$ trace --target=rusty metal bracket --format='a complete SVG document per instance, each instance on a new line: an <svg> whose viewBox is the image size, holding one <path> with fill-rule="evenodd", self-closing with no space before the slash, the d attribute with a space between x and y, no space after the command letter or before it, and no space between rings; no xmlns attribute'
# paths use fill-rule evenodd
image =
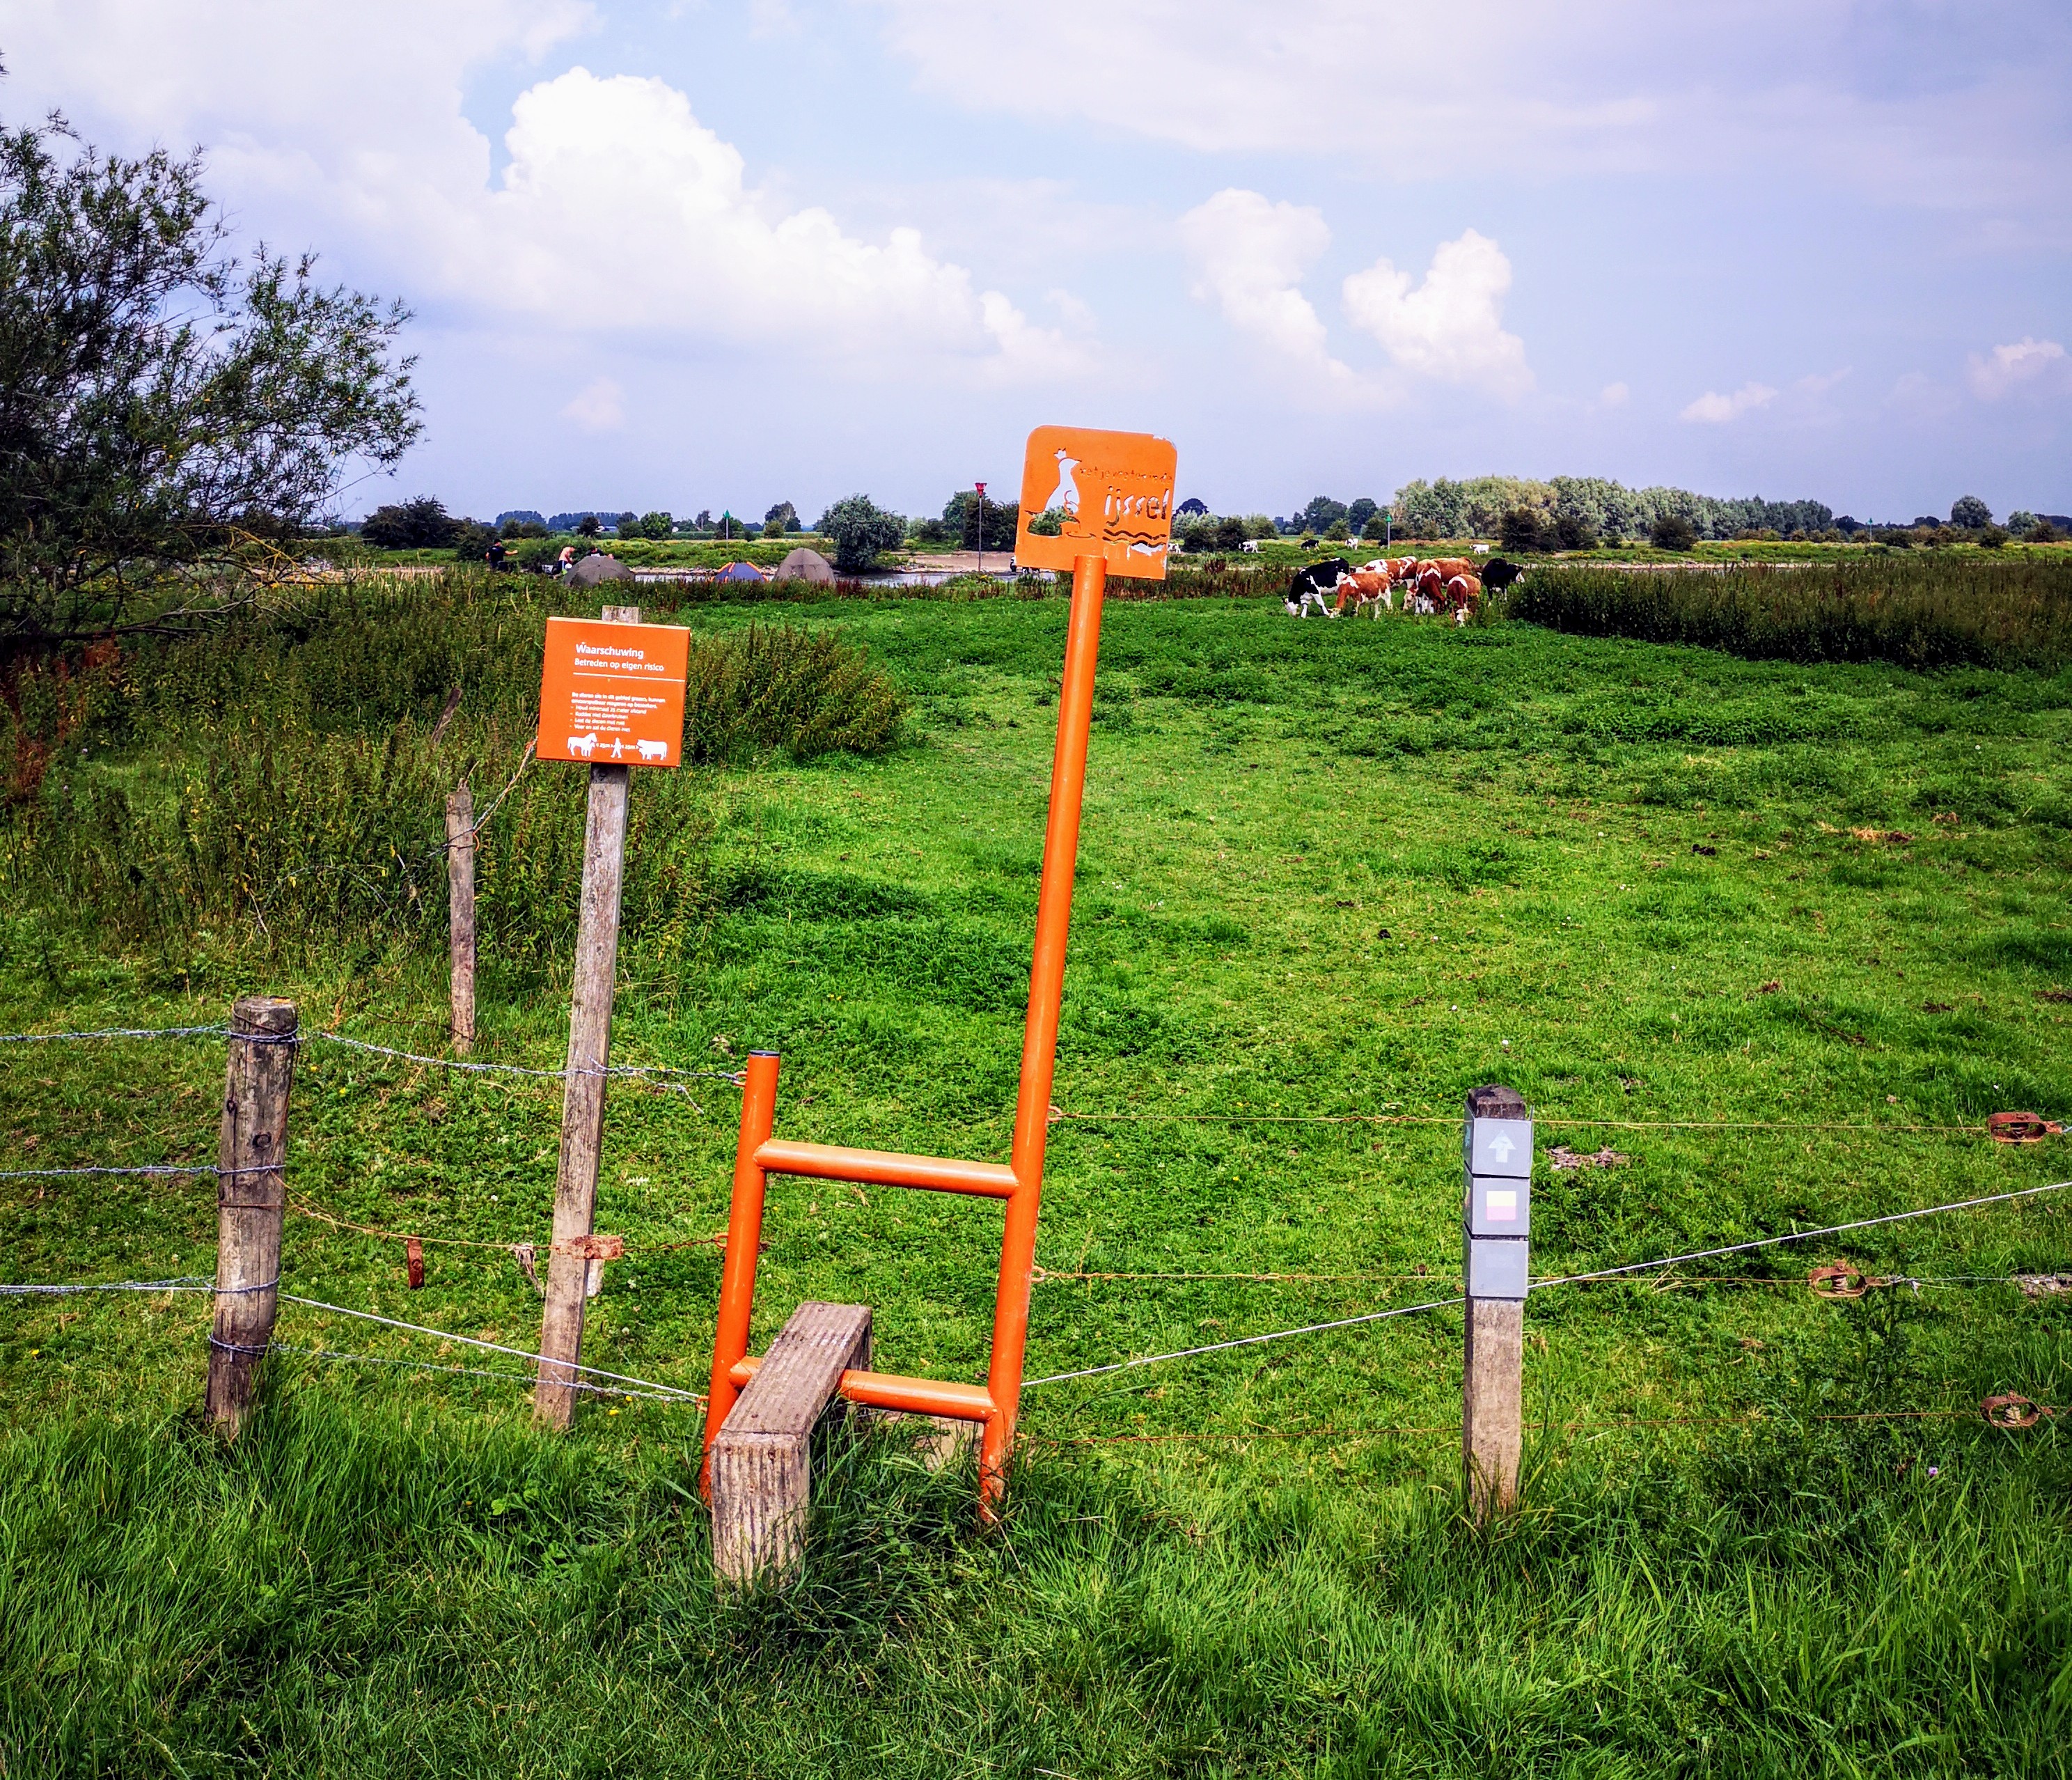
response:
<svg viewBox="0 0 2072 1780"><path fill-rule="evenodd" d="M2034 1426L2050 1411L2019 1394L2006 1393L1988 1396L1980 1405L1980 1415L1991 1426L2016 1432Z"/></svg>
<svg viewBox="0 0 2072 1780"><path fill-rule="evenodd" d="M552 1252L575 1256L590 1261L607 1261L622 1259L626 1250L623 1236L594 1234L586 1237L567 1238L556 1241L552 1244Z"/></svg>
<svg viewBox="0 0 2072 1780"><path fill-rule="evenodd" d="M2062 1123L2045 1119L2039 1115L2025 1111L2003 1111L1991 1115L1987 1122L1988 1134L1995 1141L2011 1144L2024 1144L2041 1142L2050 1135L2062 1135L2065 1128Z"/></svg>

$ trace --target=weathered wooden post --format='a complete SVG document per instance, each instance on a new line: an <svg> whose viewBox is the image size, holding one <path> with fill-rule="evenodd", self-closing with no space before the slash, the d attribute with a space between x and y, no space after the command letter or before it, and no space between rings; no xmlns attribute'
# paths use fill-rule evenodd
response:
<svg viewBox="0 0 2072 1780"><path fill-rule="evenodd" d="M219 1154L218 1253L206 1405L209 1420L235 1436L256 1391L258 1362L268 1349L276 1314L286 1192L284 1168L288 1107L299 1024L296 1003L269 996L240 997L232 1010Z"/></svg>
<svg viewBox="0 0 2072 1780"><path fill-rule="evenodd" d="M475 831L471 788L464 782L446 799L446 826L450 897L450 948L451 999L450 1040L457 1055L471 1051L475 1034L475 996L476 951L475 884Z"/></svg>
<svg viewBox="0 0 2072 1780"><path fill-rule="evenodd" d="M587 818L558 1167L540 1353L551 1361L578 1361L580 1354L602 1143L621 907L629 789L629 768L623 764L597 763L589 768ZM542 1365L535 1395L536 1415L542 1422L565 1429L573 1419L579 1374L569 1366ZM600 615L606 623L639 624L639 608L606 606Z"/></svg>
<svg viewBox="0 0 2072 1780"><path fill-rule="evenodd" d="M1513 1090L1487 1085L1470 1091L1466 1102L1464 1238L1466 1287L1463 1455L1466 1484L1473 1514L1483 1522L1510 1509L1515 1502L1522 1440L1523 1311L1528 1288L1529 1200L1533 1134L1525 1102Z"/></svg>

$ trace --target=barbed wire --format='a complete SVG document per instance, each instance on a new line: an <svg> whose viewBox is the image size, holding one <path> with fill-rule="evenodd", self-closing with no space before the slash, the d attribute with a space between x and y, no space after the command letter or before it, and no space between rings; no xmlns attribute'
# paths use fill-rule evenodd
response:
<svg viewBox="0 0 2072 1780"><path fill-rule="evenodd" d="M145 1028L110 1028L53 1032L26 1032L0 1034L0 1044L23 1044L125 1039L153 1039L199 1036L226 1036L231 1029L224 1024L216 1024Z"/></svg>
<svg viewBox="0 0 2072 1780"><path fill-rule="evenodd" d="M351 1354L333 1349L302 1348L286 1344L269 1342L263 1352L283 1354L330 1362L412 1370L442 1374L509 1381L532 1387L538 1382L534 1374L410 1360L392 1357ZM708 1400L703 1395L670 1391L645 1391L569 1380L567 1388L602 1395L647 1399L680 1405L688 1401L701 1407Z"/></svg>
<svg viewBox="0 0 2072 1780"><path fill-rule="evenodd" d="M1710 1259L1955 1211L2013 1201L2072 1189L2072 1180L1937 1205L1877 1216L1805 1231L1790 1233L1661 1259L1534 1282L1535 1289L1604 1279L1703 1259Z"/></svg>
<svg viewBox="0 0 2072 1780"><path fill-rule="evenodd" d="M1605 1279L1695 1260L1813 1239L1881 1225L2007 1201L2072 1189L2072 1180L1935 1206L1888 1214L1651 1261L1533 1282L1533 1290ZM1133 1369L1198 1355L1371 1323L1466 1303L1465 1296L1456 1296L1397 1308L1101 1365L1024 1381L1023 1389Z"/></svg>
<svg viewBox="0 0 2072 1780"><path fill-rule="evenodd" d="M679 1399L696 1399L697 1393L590 1366L576 1360L547 1356L504 1344L494 1342L282 1292L280 1301L368 1321L403 1331L519 1358L540 1364L608 1379Z"/></svg>
<svg viewBox="0 0 2072 1780"><path fill-rule="evenodd" d="M1414 1305L1369 1312L1348 1318L1242 1337L1157 1355L1138 1358L1023 1381L1023 1389L1148 1366L1168 1361L1391 1319L1466 1302L1464 1297L1456 1296Z"/></svg>

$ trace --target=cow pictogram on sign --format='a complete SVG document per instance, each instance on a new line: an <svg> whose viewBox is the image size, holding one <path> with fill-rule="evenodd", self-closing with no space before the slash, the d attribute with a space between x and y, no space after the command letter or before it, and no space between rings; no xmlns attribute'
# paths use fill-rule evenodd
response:
<svg viewBox="0 0 2072 1780"><path fill-rule="evenodd" d="M1071 571L1081 556L1102 555L1110 575L1143 579L1164 579L1170 548L1177 455L1172 443L1149 435L1045 426L1031 432L1026 449L1015 560L1018 565ZM1031 530L1032 521L1046 514L1054 516L1061 528L1054 535Z"/></svg>
<svg viewBox="0 0 2072 1780"><path fill-rule="evenodd" d="M549 617L547 629L536 753L543 760L674 767L680 761L689 632L682 628Z"/></svg>

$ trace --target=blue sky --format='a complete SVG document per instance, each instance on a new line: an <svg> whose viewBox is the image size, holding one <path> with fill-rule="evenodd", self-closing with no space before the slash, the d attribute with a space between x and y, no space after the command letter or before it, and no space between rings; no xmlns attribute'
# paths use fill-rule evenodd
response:
<svg viewBox="0 0 2072 1780"><path fill-rule="evenodd" d="M56 106L105 146L206 146L214 188L247 236L321 251L331 274L409 303L427 432L396 479L352 490L347 510L421 490L482 516L509 507L819 508L858 489L905 512L931 511L974 476L1006 486L1029 427L1047 421L1155 431L1177 442L1182 488L1222 510L1286 512L1317 492L1382 497L1415 476L1565 472L1827 502L1862 517L1911 517L1976 492L1996 509L2072 510L2072 13L2058 3L1761 0L1680 9L1646 0L1459 0L1447 7L1334 1L758 0L746 6L569 0L10 0L0 113L16 121Z"/></svg>

